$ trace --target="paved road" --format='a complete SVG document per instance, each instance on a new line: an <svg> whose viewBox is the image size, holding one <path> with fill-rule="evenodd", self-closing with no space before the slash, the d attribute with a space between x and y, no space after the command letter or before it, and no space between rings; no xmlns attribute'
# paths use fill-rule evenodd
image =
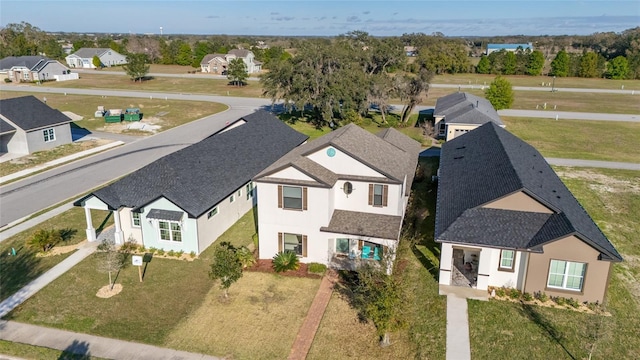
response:
<svg viewBox="0 0 640 360"><path fill-rule="evenodd" d="M524 117L543 118L563 120L570 119L581 120L604 121L638 122L640 122L640 114L618 114L596 113L571 112L548 110L523 110L508 109L504 110L499 110L498 113L501 116Z"/></svg>
<svg viewBox="0 0 640 360"><path fill-rule="evenodd" d="M551 158L544 158L548 163L552 165L562 166L585 167L607 168L610 169L636 170L640 171L640 164L636 163L613 162L607 161L587 160L573 159Z"/></svg>

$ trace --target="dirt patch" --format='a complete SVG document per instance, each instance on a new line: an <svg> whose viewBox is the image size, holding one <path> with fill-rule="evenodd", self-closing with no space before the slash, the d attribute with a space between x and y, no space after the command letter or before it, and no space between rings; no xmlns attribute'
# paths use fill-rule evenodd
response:
<svg viewBox="0 0 640 360"><path fill-rule="evenodd" d="M109 298L118 294L122 291L123 287L121 284L115 284L112 289L110 285L103 286L96 294L97 297L104 298Z"/></svg>
<svg viewBox="0 0 640 360"><path fill-rule="evenodd" d="M64 254L77 250L80 246L87 242L85 240L77 244L64 246L56 246L52 249L48 251L45 253L40 252L36 254L36 257L46 257Z"/></svg>
<svg viewBox="0 0 640 360"><path fill-rule="evenodd" d="M313 274L308 272L308 264L301 263L299 268L296 271L292 270L284 272L276 273L283 276L297 277L312 278L321 278L322 276L317 274ZM271 273L276 274L275 270L273 269L272 260L266 259L257 260L255 264L251 267L247 268L246 271L250 271L267 273Z"/></svg>
<svg viewBox="0 0 640 360"><path fill-rule="evenodd" d="M140 121L125 121L118 123L105 123L104 127L101 130L114 133L122 133L126 130L136 130L144 132L155 133L163 126L159 125L164 121L157 117L145 117Z"/></svg>
<svg viewBox="0 0 640 360"><path fill-rule="evenodd" d="M589 188L600 193L612 193L625 192L640 193L640 178L634 181L630 180L622 180L617 178L594 172L586 170L581 170L573 169L569 171L557 171L557 173L561 178L587 180L589 183Z"/></svg>

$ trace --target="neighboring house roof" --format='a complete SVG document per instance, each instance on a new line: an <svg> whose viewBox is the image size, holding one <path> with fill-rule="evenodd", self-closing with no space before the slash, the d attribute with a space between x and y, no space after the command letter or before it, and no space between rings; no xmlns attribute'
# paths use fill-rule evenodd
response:
<svg viewBox="0 0 640 360"><path fill-rule="evenodd" d="M8 70L14 67L25 67L29 69L34 71L38 71L42 69L47 63L51 61L56 61L42 56L10 56L0 59L0 70Z"/></svg>
<svg viewBox="0 0 640 360"><path fill-rule="evenodd" d="M329 225L326 227L321 227L320 231L342 234L398 240L399 235L399 230L401 229L402 217L398 216L386 215L370 213L341 210L335 210L332 215Z"/></svg>
<svg viewBox="0 0 640 360"><path fill-rule="evenodd" d="M602 260L621 261L620 255L538 151L534 148L491 121L462 136L442 145L438 185L435 235L437 241L472 244L537 251L541 251L544 244L573 234L602 253ZM521 191L551 209L554 213L538 213L482 208L484 204Z"/></svg>
<svg viewBox="0 0 640 360"><path fill-rule="evenodd" d="M233 49L228 52L228 54L236 55L234 56L241 58L246 58L251 52L251 51L244 49Z"/></svg>
<svg viewBox="0 0 640 360"><path fill-rule="evenodd" d="M22 97L0 100L0 114L7 119L20 128L26 131L37 129L45 127L58 125L71 122L71 119L59 111L48 106L34 96L31 95Z"/></svg>
<svg viewBox="0 0 640 360"><path fill-rule="evenodd" d="M220 58L221 60L226 62L224 54L208 54L202 59L201 64L201 65L205 65L215 58Z"/></svg>
<svg viewBox="0 0 640 360"><path fill-rule="evenodd" d="M71 55L75 55L81 58L93 58L93 56L97 56L99 57L108 51L113 51L111 52L117 53L116 51L109 48L80 48L80 49Z"/></svg>
<svg viewBox="0 0 640 360"><path fill-rule="evenodd" d="M438 98L434 112L434 116L445 116L445 123L472 124L480 125L489 122L493 122L503 127L504 124L496 111L489 101L485 99L466 92L457 92Z"/></svg>
<svg viewBox="0 0 640 360"><path fill-rule="evenodd" d="M342 174L337 174L305 157L310 154L328 146L332 146L348 154L364 164L383 174L396 183L401 183L407 175L407 191L408 193L416 169L420 148L420 144L394 129L390 128L382 131L376 136L354 124L349 124L299 147L293 150L260 173L256 178L266 177L271 174L290 166L294 167L330 188Z"/></svg>
<svg viewBox="0 0 640 360"><path fill-rule="evenodd" d="M0 135L2 135L15 132L17 130L13 126L1 119L0 120Z"/></svg>
<svg viewBox="0 0 640 360"><path fill-rule="evenodd" d="M242 118L247 122L227 131L220 132L197 143L161 158L106 187L100 189L74 203L78 207L83 200L93 195L105 203L112 209L127 207L138 209L162 197L170 201L195 218L200 216L248 182L267 166L309 138L296 131L268 112L262 110Z"/></svg>
<svg viewBox="0 0 640 360"><path fill-rule="evenodd" d="M487 45L487 49L495 49L499 50L504 49L518 49L516 48L520 47L523 49L533 49L532 44L528 43L522 43L520 44L489 44Z"/></svg>

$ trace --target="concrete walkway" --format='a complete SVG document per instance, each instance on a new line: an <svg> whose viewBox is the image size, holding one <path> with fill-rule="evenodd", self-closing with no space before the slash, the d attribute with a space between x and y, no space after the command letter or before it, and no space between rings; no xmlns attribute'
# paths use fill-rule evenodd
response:
<svg viewBox="0 0 640 360"><path fill-rule="evenodd" d="M77 354L93 356L108 359L129 360L127 359L146 360L217 360L218 358L206 355L186 352L149 345L102 337L43 327L9 321L0 321L0 338L7 341L22 343L64 351Z"/></svg>
<svg viewBox="0 0 640 360"><path fill-rule="evenodd" d="M337 274L334 270L329 269L323 278L317 293L310 307L306 317L297 335L288 358L290 360L305 359L312 344L316 333L330 299L333 291L333 287L337 280Z"/></svg>
<svg viewBox="0 0 640 360"><path fill-rule="evenodd" d="M469 330L469 326L467 308L467 299L453 294L447 295L447 303L446 346L446 360L470 360L471 356L470 347Z"/></svg>

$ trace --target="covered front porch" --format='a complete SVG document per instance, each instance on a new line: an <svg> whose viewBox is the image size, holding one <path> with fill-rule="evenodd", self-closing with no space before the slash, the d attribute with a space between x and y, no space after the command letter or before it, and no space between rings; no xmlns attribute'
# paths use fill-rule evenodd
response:
<svg viewBox="0 0 640 360"><path fill-rule="evenodd" d="M87 225L86 232L87 241L94 242L99 240L96 235L96 231L92 219L91 210L99 210L112 212L112 216L114 221L113 236L116 244L120 245L124 244L125 241L119 214L117 209L111 209L105 202L92 195L90 195L75 202L73 206L83 207L85 211L85 216Z"/></svg>
<svg viewBox="0 0 640 360"><path fill-rule="evenodd" d="M336 269L349 270L354 271L365 264L381 264L382 260L391 253L391 249L387 246L374 242L362 239L345 237L343 238L330 239L335 243L330 245L329 260L329 267Z"/></svg>

